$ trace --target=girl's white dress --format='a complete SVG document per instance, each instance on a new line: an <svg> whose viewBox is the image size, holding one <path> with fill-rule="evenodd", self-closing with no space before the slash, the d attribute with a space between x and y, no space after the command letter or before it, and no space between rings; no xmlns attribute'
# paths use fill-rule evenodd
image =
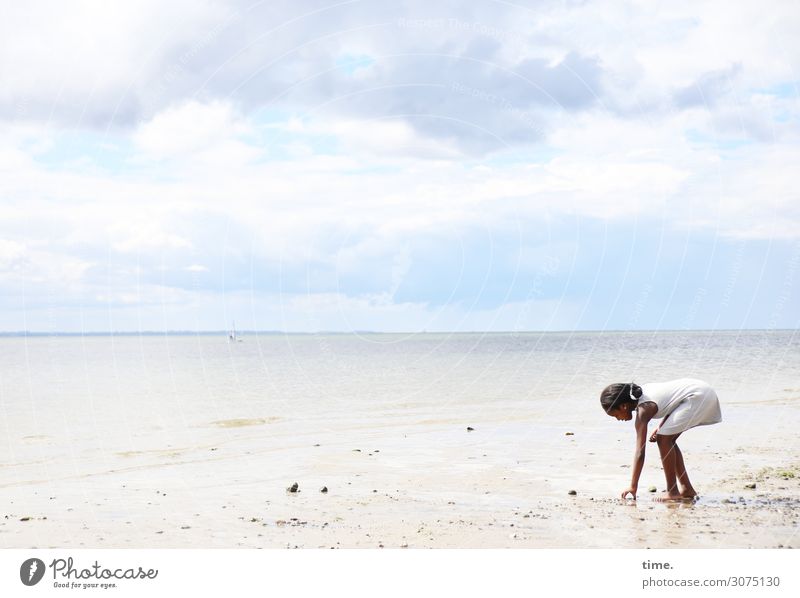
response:
<svg viewBox="0 0 800 598"><path fill-rule="evenodd" d="M643 393L638 402L642 404L646 402L654 402L658 407L658 411L653 418L659 419L666 418L659 430L659 434L664 435L678 434L696 426L715 424L722 420L719 401L715 391L707 383L696 379L684 378L661 383L649 383L641 385Z"/></svg>

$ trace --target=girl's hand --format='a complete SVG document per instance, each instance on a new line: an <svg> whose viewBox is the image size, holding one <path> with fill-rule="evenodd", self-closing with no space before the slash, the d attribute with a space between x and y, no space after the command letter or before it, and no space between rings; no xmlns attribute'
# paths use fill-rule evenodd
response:
<svg viewBox="0 0 800 598"><path fill-rule="evenodd" d="M657 441L657 436L659 432L660 426L657 428L656 428L652 434L649 439L650 442L653 443Z"/></svg>
<svg viewBox="0 0 800 598"><path fill-rule="evenodd" d="M621 495L622 500L623 498L624 500L629 493L631 495L633 500L636 500L637 487L633 486L624 491Z"/></svg>

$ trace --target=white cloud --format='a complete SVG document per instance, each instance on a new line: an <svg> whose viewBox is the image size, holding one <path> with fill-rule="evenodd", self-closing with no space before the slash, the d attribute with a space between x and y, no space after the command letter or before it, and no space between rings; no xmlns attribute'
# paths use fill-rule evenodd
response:
<svg viewBox="0 0 800 598"><path fill-rule="evenodd" d="M766 10L763 3L756 0L744 0L733 6L724 0L705 1L680 0L653 6L650 2L603 0L595 2L565 3L542 19L531 19L528 26L534 31L547 34L558 43L574 46L589 54L596 54L613 75L610 82L618 93L630 96L630 106L664 96L672 90L690 85L707 73L727 70L733 65L742 64L741 79L746 86L762 86L795 79L800 68L800 42L795 34L800 23L800 13L793 2L773 2Z"/></svg>
<svg viewBox="0 0 800 598"><path fill-rule="evenodd" d="M155 160L178 157L184 159L190 159L201 153L217 149L224 145L233 146L238 139L252 133L251 128L235 112L230 103L217 101L206 104L193 100L178 105L172 106L157 114L150 120L142 124L133 134L133 142L144 157Z"/></svg>
<svg viewBox="0 0 800 598"><path fill-rule="evenodd" d="M27 244L0 238L0 283L11 284L20 289L20 285L28 285L33 288L40 287L63 290L75 290L83 280L84 276L93 263L73 256L61 254L51 249L46 242L37 241Z"/></svg>
<svg viewBox="0 0 800 598"><path fill-rule="evenodd" d="M181 0L165 3L154 0L111 4L97 0L84 0L67 4L54 0L14 5L13 10L4 10L0 26L0 105L14 106L19 119L38 117L45 121L56 117L74 125L88 119L89 125L108 126L112 119L125 120L132 116L128 112L148 104L151 95L168 82L166 71L171 70L174 76L183 67L177 50L190 47L230 15L231 10L220 2ZM97 115L102 115L102 122L95 122Z"/></svg>
<svg viewBox="0 0 800 598"><path fill-rule="evenodd" d="M190 241L178 235L164 231L161 222L150 222L142 220L123 223L119 222L109 223L110 245L115 251L126 253L131 252L138 252L150 250L165 251L192 247Z"/></svg>
<svg viewBox="0 0 800 598"><path fill-rule="evenodd" d="M0 266L3 270L12 269L25 254L25 246L20 243L4 239L0 239Z"/></svg>
<svg viewBox="0 0 800 598"><path fill-rule="evenodd" d="M348 120L321 123L316 129L320 132L334 135L344 147L346 153L370 157L412 157L420 159L455 159L464 155L454 145L438 140L425 138L403 120Z"/></svg>
<svg viewBox="0 0 800 598"><path fill-rule="evenodd" d="M285 296L276 300L281 304L280 318L276 319L277 314L270 314L271 322L280 322L280 326L270 326L279 329L304 331L335 330L366 330L415 332L428 331L466 331L487 330L504 331L527 330L565 330L574 328L580 318L581 306L573 301L561 300L535 300L508 302L496 308L480 309L458 303L451 303L440 306L431 306L424 303L396 303L387 301L383 295L371 295L355 297L334 293L316 293L304 295Z"/></svg>

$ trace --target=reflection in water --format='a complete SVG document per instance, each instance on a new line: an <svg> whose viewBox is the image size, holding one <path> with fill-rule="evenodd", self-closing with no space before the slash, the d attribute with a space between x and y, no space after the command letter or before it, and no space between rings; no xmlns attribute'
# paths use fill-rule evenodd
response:
<svg viewBox="0 0 800 598"><path fill-rule="evenodd" d="M736 507L740 506L775 507L796 508L800 507L800 498L790 497L767 497L763 496L750 498L746 498L742 496L709 495L700 497L697 502L698 505L710 507Z"/></svg>

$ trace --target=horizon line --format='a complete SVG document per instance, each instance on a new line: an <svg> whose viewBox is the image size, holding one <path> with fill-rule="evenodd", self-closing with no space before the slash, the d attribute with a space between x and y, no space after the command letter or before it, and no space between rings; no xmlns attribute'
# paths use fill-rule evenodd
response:
<svg viewBox="0 0 800 598"><path fill-rule="evenodd" d="M800 328L689 328L665 329L580 329L540 330L473 330L459 331L451 330L431 331L427 330L417 331L396 331L362 330L339 331L335 330L302 331L260 330L254 329L237 331L238 335L246 334L255 335L347 335L372 334L404 334L408 335L435 334L523 334L542 333L546 334L563 333L581 333L654 332L658 333L675 332L779 332L800 331ZM231 331L222 329L194 330L172 329L174 330L157 330L85 331L81 332L67 331L0 331L0 337L37 337L60 336L185 336L191 335L204 336L218 335L228 336Z"/></svg>

